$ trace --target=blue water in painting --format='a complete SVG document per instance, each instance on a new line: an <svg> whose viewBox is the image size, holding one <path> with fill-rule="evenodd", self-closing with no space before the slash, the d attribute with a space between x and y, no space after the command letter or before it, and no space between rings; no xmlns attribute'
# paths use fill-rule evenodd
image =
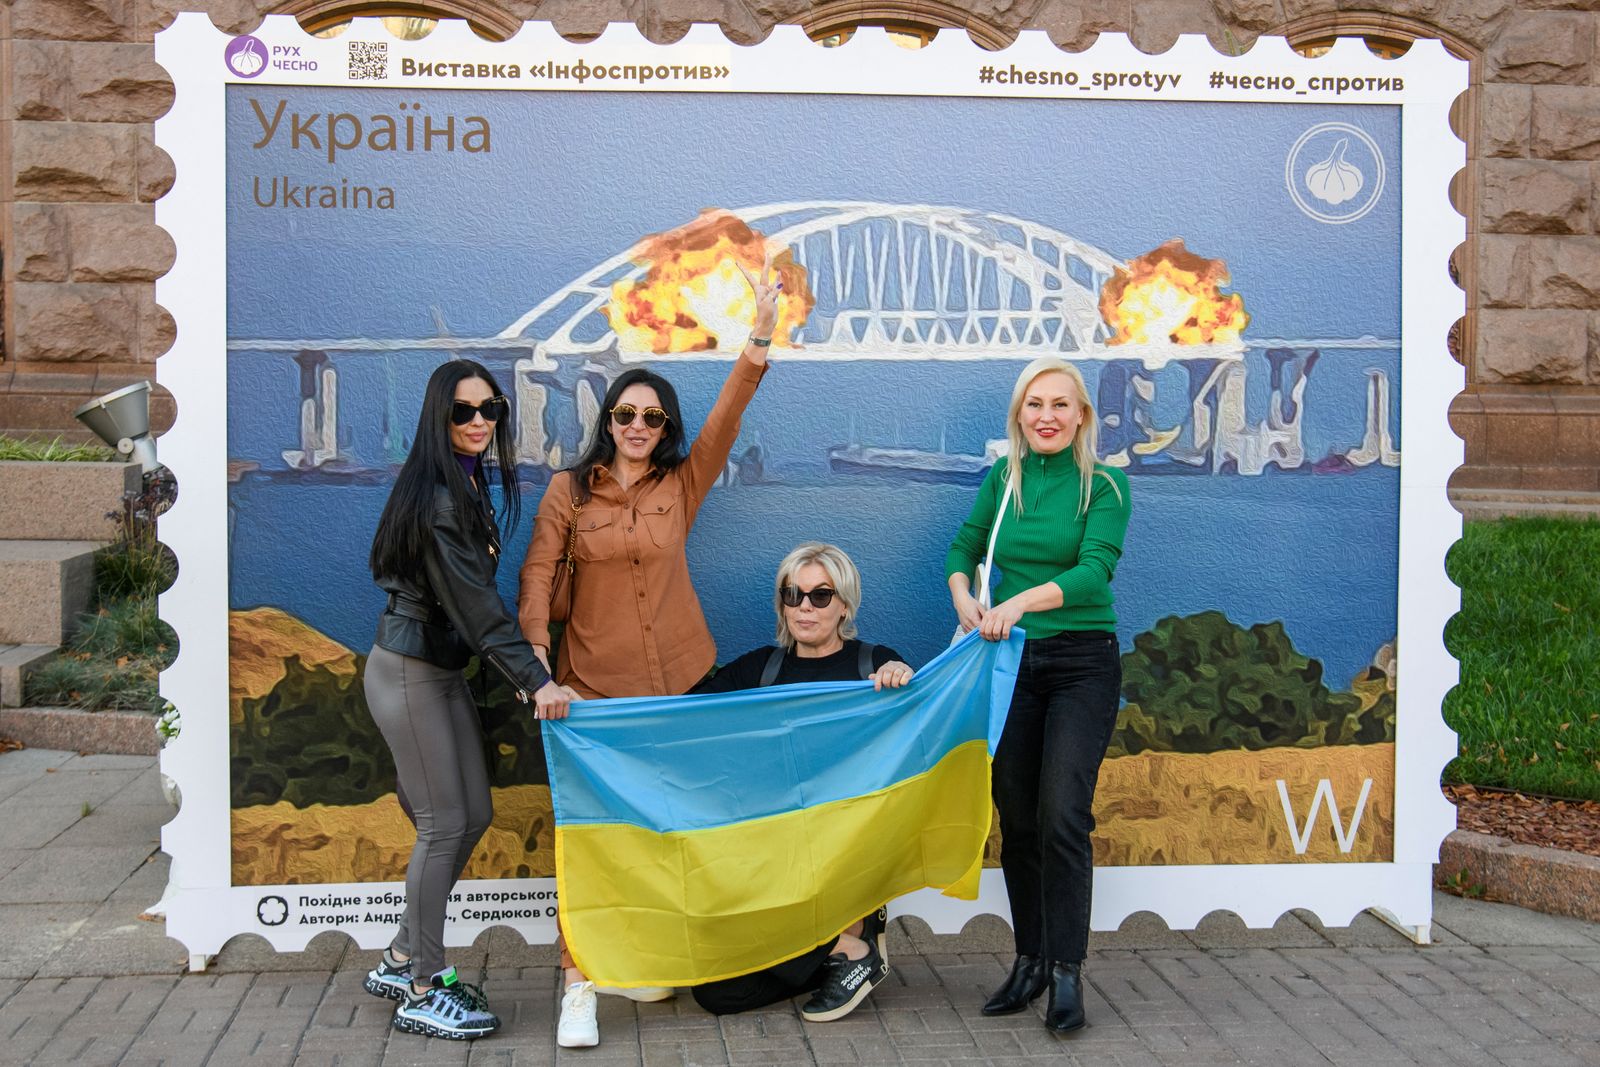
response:
<svg viewBox="0 0 1600 1067"><path fill-rule="evenodd" d="M771 639L770 581L779 559L799 540L838 542L858 561L865 583L862 633L922 663L942 647L954 622L943 580L944 551L972 501L972 487L829 471L827 449L850 442L932 448L976 454L999 428L1015 364L778 364L767 376L749 409L736 453L753 442L764 449L767 484L733 484L713 490L690 537L690 564L723 659ZM1282 619L1298 648L1324 662L1330 682L1343 686L1395 632L1398 470L1376 466L1337 475L1269 470L1258 477L1134 475L1133 520L1115 584L1123 645L1162 616L1217 609L1242 624ZM276 452L297 442L293 404L280 404L273 419L257 417L230 423L230 456L262 456L263 469L232 486L232 606L282 606L354 649L366 650L381 601L366 574L365 557L388 486L285 472ZM1358 443L1360 423L1319 414L1319 388L1359 395L1366 366L1394 369L1394 353L1336 354L1312 371L1308 393L1305 434L1310 457ZM382 359L354 357L338 364L350 418L351 459L381 464ZM298 371L285 355L236 354L229 381L246 396L291 396ZM665 368L680 391L686 422L698 426L726 372L727 363L697 362ZM413 427L423 382L437 355L393 356L398 421ZM527 517L507 550L501 590L510 604L531 521ZM543 485L532 479L524 490L528 517Z"/></svg>
<svg viewBox="0 0 1600 1067"><path fill-rule="evenodd" d="M1295 478L1230 479L1230 491L1219 495L1213 481L1146 477L1133 483L1135 513L1115 583L1122 645L1163 616L1218 609L1241 625L1281 619L1300 651L1323 660L1331 685L1344 686L1394 634L1397 554L1392 524L1371 517L1393 512L1398 492L1398 472L1386 469L1358 477L1319 480L1317 498L1309 503ZM733 486L710 496L690 540L690 566L723 661L772 639L771 574L792 544L810 537L831 539L849 551L865 573L861 633L870 640L892 646L919 665L946 644L954 619L943 581L944 531L952 530L970 505L972 491L950 486L874 484L810 489L779 486ZM293 494L267 481L246 479L231 494L241 519L233 540L232 606L282 605L351 648L366 652L383 601L366 573L366 550L388 489L363 485L297 487ZM526 545L526 524L501 573L501 591L508 604L515 605L516 569Z"/></svg>
<svg viewBox="0 0 1600 1067"><path fill-rule="evenodd" d="M410 91L229 87L228 227L229 459L258 466L230 487L231 606L278 605L357 651L366 651L381 602L364 564L391 470L413 432L423 382L440 353L331 354L339 375L340 451L365 478L291 474L280 453L299 446L300 371L289 352L252 351L247 339L487 337L644 235L686 223L704 209L818 199L950 205L1037 221L1126 260L1178 236L1196 253L1226 260L1251 317L1250 338L1399 337L1399 123L1395 108L927 98L452 92L426 94L430 115L487 116L495 132L492 153L325 153L291 145L288 113L393 114ZM863 634L922 663L946 642L953 622L943 579L943 552L972 499L972 487L832 470L828 450L853 443L977 455L997 436L1017 362L786 362L777 350L735 452L760 447L764 480L714 489L689 540L690 563L723 660L771 639L770 574L795 542L822 538L845 546L864 571ZM1388 375L1394 442L1400 445L1398 352L1391 346L1324 351L1307 384L1302 427L1308 468L1252 476L1134 474L1134 515L1116 585L1123 646L1162 617L1217 608L1241 624L1281 619L1299 650L1325 662L1329 683L1343 687L1395 633L1399 472L1385 467L1312 475L1308 464L1361 443L1370 370ZM1350 225L1325 226L1301 214L1283 190L1285 153L1305 129L1325 121L1351 122L1370 135L1389 161L1391 185L1370 213ZM253 195L276 176L300 183L366 183L395 189L394 211L261 208ZM701 423L729 366L725 361L664 357L655 365L678 386L689 426ZM1174 427L1188 415L1182 368L1157 372L1154 423ZM508 602L545 471L527 467L526 516L506 555L501 588ZM1248 424L1266 419L1268 366L1259 346L1246 357ZM251 101L268 113L286 100L282 129L267 141ZM511 392L509 360L482 356ZM1093 394L1103 367L1084 364Z"/></svg>

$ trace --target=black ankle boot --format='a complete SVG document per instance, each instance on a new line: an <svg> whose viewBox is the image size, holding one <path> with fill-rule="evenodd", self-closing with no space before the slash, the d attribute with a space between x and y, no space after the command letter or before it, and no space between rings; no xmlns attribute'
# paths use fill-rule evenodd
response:
<svg viewBox="0 0 1600 1067"><path fill-rule="evenodd" d="M1085 1014L1083 1005L1081 975L1081 964L1076 962L1055 962L1049 976L1050 995L1045 1020L1047 1027L1058 1032L1069 1032L1082 1028L1085 1024Z"/></svg>
<svg viewBox="0 0 1600 1067"><path fill-rule="evenodd" d="M986 1016L1012 1014L1023 1010L1043 993L1049 982L1049 964L1043 958L1019 954L1005 983L987 1000L982 1009L982 1014Z"/></svg>

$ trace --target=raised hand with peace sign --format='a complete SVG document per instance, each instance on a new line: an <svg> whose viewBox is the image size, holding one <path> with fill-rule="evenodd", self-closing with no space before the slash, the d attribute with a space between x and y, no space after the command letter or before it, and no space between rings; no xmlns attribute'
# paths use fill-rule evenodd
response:
<svg viewBox="0 0 1600 1067"><path fill-rule="evenodd" d="M773 252L769 248L758 280L741 263L737 264L755 296L756 310L751 336L744 350L744 358L750 359L759 364L765 364L778 316L778 301L783 289L783 283L773 272Z"/></svg>

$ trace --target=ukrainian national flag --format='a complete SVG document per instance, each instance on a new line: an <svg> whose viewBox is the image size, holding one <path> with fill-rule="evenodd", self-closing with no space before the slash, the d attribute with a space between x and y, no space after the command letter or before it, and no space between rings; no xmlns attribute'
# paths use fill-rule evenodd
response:
<svg viewBox="0 0 1600 1067"><path fill-rule="evenodd" d="M748 973L807 951L895 897L929 886L972 900L991 818L990 765L1007 714L1022 649L1021 630L1004 642L987 642L974 632L919 671L907 687L875 693L867 681L785 686L718 695L606 700L576 704L569 719L543 723L554 810L559 909L569 949L586 976L606 984L684 986Z"/></svg>

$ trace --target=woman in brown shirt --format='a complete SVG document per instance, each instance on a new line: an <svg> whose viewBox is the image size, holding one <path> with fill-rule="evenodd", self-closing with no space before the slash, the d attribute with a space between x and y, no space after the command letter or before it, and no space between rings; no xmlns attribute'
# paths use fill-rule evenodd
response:
<svg viewBox="0 0 1600 1067"><path fill-rule="evenodd" d="M663 377L642 368L625 371L608 388L593 439L577 464L553 477L541 501L520 578L519 619L525 637L548 666L552 585L576 504L577 530L571 606L552 675L586 699L683 694L701 680L715 664L716 649L690 578L685 546L700 505L725 468L744 411L765 372L782 282L770 281L770 258L758 280L745 273L757 300L752 335L734 365L698 437L688 448L675 391ZM597 1044L593 988L562 949L567 982L557 1040L565 1048ZM666 997L671 991L614 990L639 1000Z"/></svg>
<svg viewBox="0 0 1600 1067"><path fill-rule="evenodd" d="M574 500L579 506L570 614L553 674L586 698L684 694L715 665L715 646L690 579L684 544L703 500L723 472L744 411L765 372L781 284L751 281L758 299L752 336L736 361L700 433L684 455L685 431L672 385L645 368L625 371L608 388L594 436L578 464L554 475L541 501L520 576L519 617L525 638L548 659L552 581L565 548Z"/></svg>

